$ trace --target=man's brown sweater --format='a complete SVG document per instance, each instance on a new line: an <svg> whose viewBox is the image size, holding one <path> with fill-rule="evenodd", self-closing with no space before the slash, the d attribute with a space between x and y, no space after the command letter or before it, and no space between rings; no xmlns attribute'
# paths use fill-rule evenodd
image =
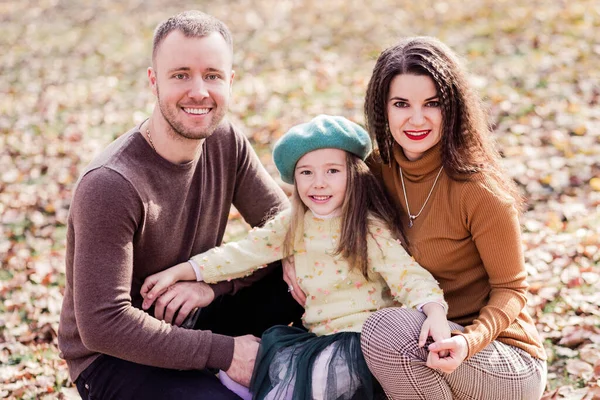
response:
<svg viewBox="0 0 600 400"><path fill-rule="evenodd" d="M139 292L144 279L148 276L221 244L231 205L235 205L249 225L258 226L272 210L286 206L287 198L262 166L246 138L229 123L225 122L204 142L201 154L193 161L183 164L172 164L158 155L144 139L138 128L132 129L107 147L85 170L75 190L68 222L66 269L66 286L58 336L61 355L67 361L72 381L102 353L141 364L177 369L229 368L233 355L233 338L206 331L188 330L157 320L141 309L142 299ZM223 282L213 287L216 295L231 293L265 275L261 272L241 281Z"/></svg>

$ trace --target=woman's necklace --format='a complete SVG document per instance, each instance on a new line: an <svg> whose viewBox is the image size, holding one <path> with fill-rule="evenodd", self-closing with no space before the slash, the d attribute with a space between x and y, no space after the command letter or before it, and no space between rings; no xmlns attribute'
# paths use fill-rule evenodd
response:
<svg viewBox="0 0 600 400"><path fill-rule="evenodd" d="M404 197L409 217L409 222L408 227L412 229L413 222L416 218L420 216L432 193L434 189L440 175L443 169L443 165L439 171L436 177L432 187L424 203L419 211L416 215L411 214L407 197L403 175L401 167L399 167L400 174Z"/></svg>

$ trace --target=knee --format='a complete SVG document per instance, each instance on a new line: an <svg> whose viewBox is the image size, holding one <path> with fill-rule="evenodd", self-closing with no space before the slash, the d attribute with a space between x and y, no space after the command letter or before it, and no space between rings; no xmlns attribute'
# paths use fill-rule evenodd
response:
<svg viewBox="0 0 600 400"><path fill-rule="evenodd" d="M367 319L363 327L361 337L361 346L364 355L367 360L374 355L381 354L402 354L406 355L411 354L422 353L423 349L418 347L418 339L421 327L425 319L423 314L413 309L397 308L386 308L375 313Z"/></svg>

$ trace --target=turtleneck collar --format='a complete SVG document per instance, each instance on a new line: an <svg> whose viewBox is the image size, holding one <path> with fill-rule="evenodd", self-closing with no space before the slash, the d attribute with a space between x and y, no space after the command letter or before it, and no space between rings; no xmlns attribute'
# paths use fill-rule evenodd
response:
<svg viewBox="0 0 600 400"><path fill-rule="evenodd" d="M316 213L309 208L310 211L315 218L323 220L327 220L336 218L341 217L342 210L339 208L327 215L321 215Z"/></svg>
<svg viewBox="0 0 600 400"><path fill-rule="evenodd" d="M426 151L420 159L413 161L408 160L404 154L402 148L396 143L394 143L392 165L396 164L396 167L401 167L405 179L415 182L428 179L429 176L433 174L437 174L442 164L441 155L441 141Z"/></svg>

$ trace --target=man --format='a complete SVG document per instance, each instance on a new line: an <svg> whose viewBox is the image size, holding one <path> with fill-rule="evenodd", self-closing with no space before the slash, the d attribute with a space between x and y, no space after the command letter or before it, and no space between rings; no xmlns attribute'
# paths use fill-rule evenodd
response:
<svg viewBox="0 0 600 400"><path fill-rule="evenodd" d="M59 348L69 367L71 377L83 398L233 399L238 397L220 384L213 371L224 370L233 380L248 386L260 339L252 335L229 337L246 333L258 335L270 325L297 322L301 311L286 291L287 287L273 265L244 280L210 286L201 282L178 283L157 300L153 317L143 310L140 289L145 277L220 244L225 230L230 207L233 203L248 223L254 226L262 223L273 209L287 206L287 199L261 165L245 137L225 119L233 82L231 33L222 22L201 12L184 12L158 25L154 35L152 67L148 68L148 80L158 103L149 119L120 137L87 167L79 181L73 197L68 224L66 269L67 281L59 331ZM178 326L197 307L202 308L195 331Z"/></svg>

